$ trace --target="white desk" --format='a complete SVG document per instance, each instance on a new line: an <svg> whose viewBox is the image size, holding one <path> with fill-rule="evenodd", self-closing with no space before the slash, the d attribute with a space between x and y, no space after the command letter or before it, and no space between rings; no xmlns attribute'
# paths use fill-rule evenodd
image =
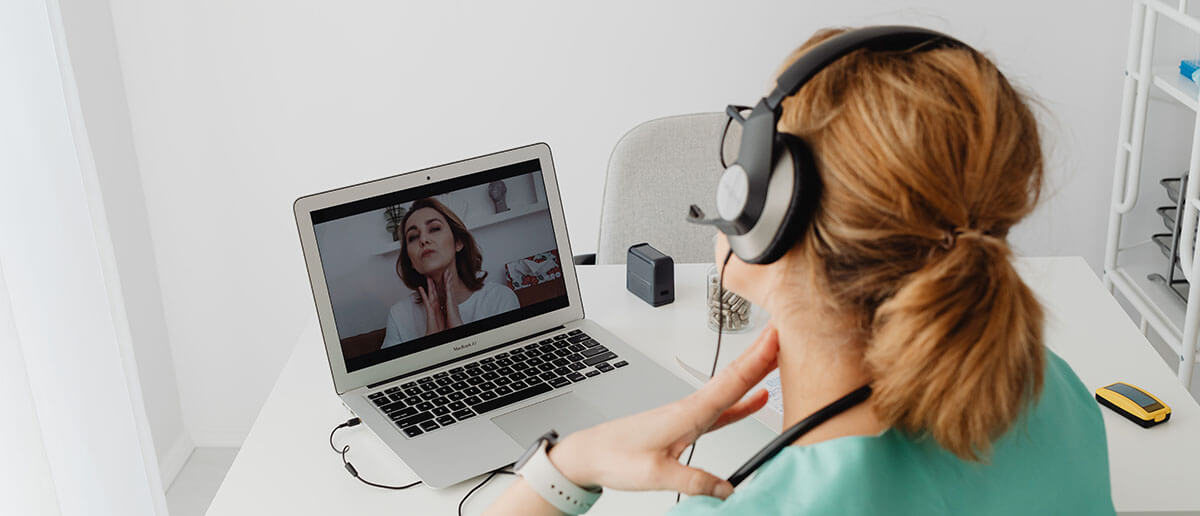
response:
<svg viewBox="0 0 1200 516"><path fill-rule="evenodd" d="M1080 257L1023 259L1019 270L1047 308L1047 344L1069 362L1090 390L1118 379L1137 384L1158 395L1174 409L1171 422L1145 431L1104 408L1115 508L1122 513L1165 512L1200 513L1200 409ZM442 491L421 487L395 492L370 488L350 478L326 442L330 429L348 417L333 389L315 320L303 334L209 509L209 515L244 514L326 515L331 514L454 514L459 500L478 479ZM701 365L711 360L715 334L704 323L704 276L708 265L678 265L676 271L677 302L653 309L624 290L624 266L598 266L578 268L586 314L681 377L695 384L673 361L677 352L690 364ZM724 477L773 436L760 424L751 418L702 438L693 463ZM377 482L399 484L416 478L368 429L358 427L339 432L338 442L351 445L350 458L362 475ZM675 500L672 493L609 492L590 514L663 514ZM464 508L466 514L477 514L511 482L511 476L498 477L474 495ZM722 364L739 354L758 332L725 338Z"/></svg>

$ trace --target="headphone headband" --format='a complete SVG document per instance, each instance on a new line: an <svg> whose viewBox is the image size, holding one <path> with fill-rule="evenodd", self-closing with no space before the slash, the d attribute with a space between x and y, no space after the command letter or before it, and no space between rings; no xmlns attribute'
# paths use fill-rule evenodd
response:
<svg viewBox="0 0 1200 516"><path fill-rule="evenodd" d="M962 44L951 37L935 31L918 27L904 26L874 26L848 31L834 36L818 44L804 53L778 77L775 88L764 100L773 111L778 111L783 99L794 94L815 75L835 61L862 48L874 51L904 51L923 44L941 42L954 45Z"/></svg>

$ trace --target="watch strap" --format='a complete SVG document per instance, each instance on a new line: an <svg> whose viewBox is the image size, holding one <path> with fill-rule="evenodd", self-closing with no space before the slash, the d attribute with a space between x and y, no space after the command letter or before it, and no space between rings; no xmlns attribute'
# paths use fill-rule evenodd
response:
<svg viewBox="0 0 1200 516"><path fill-rule="evenodd" d="M547 454L548 442L540 439L537 448L527 461L516 472L544 499L566 514L577 515L588 511L602 493L602 489L591 490L580 487L565 477L549 459Z"/></svg>

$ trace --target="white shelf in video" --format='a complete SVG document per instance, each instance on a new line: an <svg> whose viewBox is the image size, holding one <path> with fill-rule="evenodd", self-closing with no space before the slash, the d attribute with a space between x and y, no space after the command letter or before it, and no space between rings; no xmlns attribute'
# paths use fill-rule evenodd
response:
<svg viewBox="0 0 1200 516"><path fill-rule="evenodd" d="M507 211L495 214L488 214L483 216L471 217L469 216L463 221L469 230L474 230L488 226L504 222L528 215L543 211L548 209L548 205L543 199L538 202L533 203L511 208ZM389 244L375 253L377 255L384 255L399 252L403 243L399 241L389 242Z"/></svg>

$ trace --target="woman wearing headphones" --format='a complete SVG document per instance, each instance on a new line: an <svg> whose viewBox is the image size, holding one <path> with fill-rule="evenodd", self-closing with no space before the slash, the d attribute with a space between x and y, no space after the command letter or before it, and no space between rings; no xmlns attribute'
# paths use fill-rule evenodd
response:
<svg viewBox="0 0 1200 516"><path fill-rule="evenodd" d="M896 51L857 50L831 63L783 102L777 131L804 138L812 149L823 187L809 224L781 258L763 266L730 259L723 271L726 287L768 310L772 321L753 346L696 393L672 404L571 434L548 450L548 461L569 482L585 489L670 490L693 495L670 511L680 515L747 514L1112 514L1104 427L1096 403L1066 363L1043 346L1043 309L1013 268L1006 235L1036 204L1044 172L1036 120L1025 102L988 58L960 43ZM781 374L786 428L866 384L873 390L868 399L835 416L785 447L735 492L728 481L678 462L679 455L702 434L749 415L766 403L766 392L745 393L776 366ZM527 480L520 478L490 507L488 514L560 514ZM823 31L790 57L790 64L815 45L844 31ZM719 238L717 259L727 257L727 238Z"/></svg>

